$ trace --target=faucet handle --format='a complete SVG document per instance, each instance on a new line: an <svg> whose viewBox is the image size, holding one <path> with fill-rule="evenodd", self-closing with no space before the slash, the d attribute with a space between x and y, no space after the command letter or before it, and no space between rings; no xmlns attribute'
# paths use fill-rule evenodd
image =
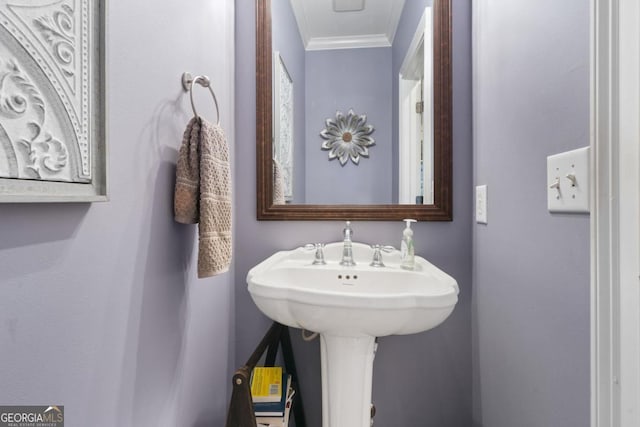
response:
<svg viewBox="0 0 640 427"><path fill-rule="evenodd" d="M317 243L313 244L307 244L302 248L309 250L315 250L315 256L312 265L325 265L326 263L323 250L325 245L324 243Z"/></svg>
<svg viewBox="0 0 640 427"><path fill-rule="evenodd" d="M371 261L370 266L375 267L383 267L385 266L382 260L382 252L390 253L396 249L392 246L384 246L379 244L371 245L371 247L374 251L372 262Z"/></svg>

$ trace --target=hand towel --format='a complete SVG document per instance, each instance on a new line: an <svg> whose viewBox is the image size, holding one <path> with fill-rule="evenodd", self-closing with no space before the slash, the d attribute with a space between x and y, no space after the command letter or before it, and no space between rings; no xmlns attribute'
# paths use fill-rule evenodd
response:
<svg viewBox="0 0 640 427"><path fill-rule="evenodd" d="M177 222L188 224L199 223L198 278L208 277L228 271L230 265L232 250L232 210L229 150L223 130L219 125L214 125L203 119L194 117L188 124L184 133L177 164L174 209L175 218Z"/></svg>
<svg viewBox="0 0 640 427"><path fill-rule="evenodd" d="M278 161L274 157L273 162L273 205L284 205L285 203L284 178L282 169Z"/></svg>

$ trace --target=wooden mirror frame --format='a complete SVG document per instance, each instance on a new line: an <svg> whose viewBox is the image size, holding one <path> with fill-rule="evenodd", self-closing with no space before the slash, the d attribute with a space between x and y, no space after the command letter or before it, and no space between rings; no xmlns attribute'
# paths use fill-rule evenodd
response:
<svg viewBox="0 0 640 427"><path fill-rule="evenodd" d="M315 205L309 204L287 205L273 205L272 137L272 55L271 0L256 0L256 121L257 187L257 220L400 220L406 218L412 218L422 221L452 221L452 109L451 36L451 0L433 0L434 40L434 203L430 205L391 204L387 205Z"/></svg>

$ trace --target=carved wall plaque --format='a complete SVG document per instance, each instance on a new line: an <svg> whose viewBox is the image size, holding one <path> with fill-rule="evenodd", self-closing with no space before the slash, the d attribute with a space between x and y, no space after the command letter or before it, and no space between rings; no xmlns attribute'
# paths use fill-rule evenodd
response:
<svg viewBox="0 0 640 427"><path fill-rule="evenodd" d="M104 150L104 1L88 0L0 0L0 201L82 201L104 200L106 194L106 184Z"/></svg>

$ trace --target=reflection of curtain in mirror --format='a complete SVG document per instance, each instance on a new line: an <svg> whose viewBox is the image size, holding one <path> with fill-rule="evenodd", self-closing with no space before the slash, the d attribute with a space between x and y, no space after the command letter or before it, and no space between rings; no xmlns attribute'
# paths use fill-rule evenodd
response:
<svg viewBox="0 0 640 427"><path fill-rule="evenodd" d="M287 69L279 52L274 52L274 106L273 122L274 136L273 150L274 164L274 190L277 185L281 184L283 193L284 201L293 201L293 126L294 122L293 87L293 81ZM281 177L282 183L275 182L275 169L278 169L279 176ZM276 203L275 192L274 192L274 203Z"/></svg>

